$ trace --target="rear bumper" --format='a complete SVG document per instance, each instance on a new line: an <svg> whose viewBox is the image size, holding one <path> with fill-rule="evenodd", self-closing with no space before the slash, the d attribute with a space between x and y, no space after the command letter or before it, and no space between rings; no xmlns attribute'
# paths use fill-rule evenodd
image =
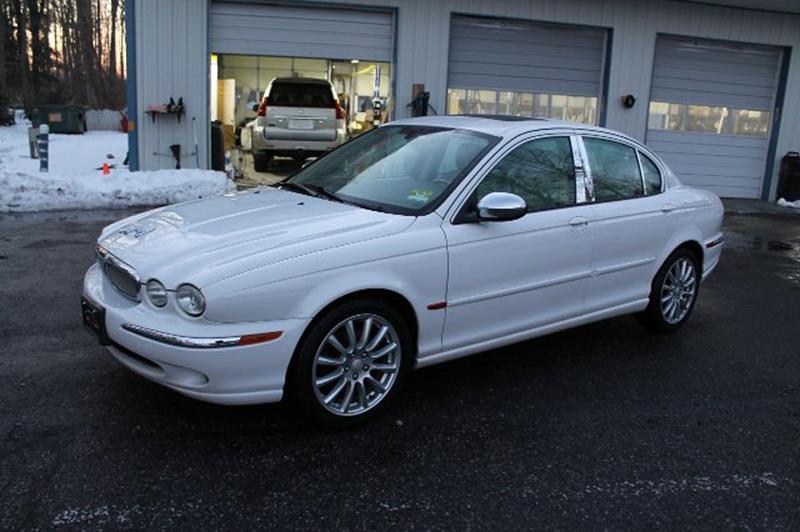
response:
<svg viewBox="0 0 800 532"><path fill-rule="evenodd" d="M301 138L291 139L275 139L265 137L264 128L260 127L254 127L252 137L252 149L254 152L267 153L272 155L287 156L291 156L302 153L307 154L319 154L327 152L337 147L345 142L345 133L344 129L338 129L335 139L327 140L309 140Z"/></svg>
<svg viewBox="0 0 800 532"><path fill-rule="evenodd" d="M85 275L83 295L93 303L105 310L105 325L111 344L107 348L113 357L130 370L146 378L193 398L219 404L253 404L279 401L282 397L285 377L296 345L309 320L296 319L262 322L223 324L200 319L189 320L143 303L136 303L123 297L112 288L98 267L94 266ZM251 345L210 347L185 347L146 337L125 328L124 324L135 324L149 329L164 331L187 338L226 338L268 331L283 331L282 335L274 340Z"/></svg>
<svg viewBox="0 0 800 532"><path fill-rule="evenodd" d="M711 274L718 264L720 259L724 242L724 237L722 233L720 233L704 244L703 271L702 280L704 280Z"/></svg>

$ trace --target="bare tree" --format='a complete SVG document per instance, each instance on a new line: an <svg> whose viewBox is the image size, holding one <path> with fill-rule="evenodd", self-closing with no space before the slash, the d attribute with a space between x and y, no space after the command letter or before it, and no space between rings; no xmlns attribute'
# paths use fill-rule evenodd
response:
<svg viewBox="0 0 800 532"><path fill-rule="evenodd" d="M124 0L0 0L0 106L3 99L23 103L29 111L35 104L52 103L76 103L91 107L121 108L125 103L124 79L125 75Z"/></svg>

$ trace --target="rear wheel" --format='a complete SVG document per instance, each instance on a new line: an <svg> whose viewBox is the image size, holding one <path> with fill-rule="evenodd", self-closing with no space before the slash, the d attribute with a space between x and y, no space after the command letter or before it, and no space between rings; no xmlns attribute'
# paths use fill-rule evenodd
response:
<svg viewBox="0 0 800 532"><path fill-rule="evenodd" d="M338 428L357 425L381 413L397 395L411 367L413 343L408 325L402 315L390 306L380 300L364 299L344 303L333 308L315 321L298 348L289 384L291 396L316 423Z"/></svg>
<svg viewBox="0 0 800 532"><path fill-rule="evenodd" d="M698 294L700 278L700 266L698 258L693 252L685 248L681 248L672 253L665 262L654 279L651 290L650 301L647 309L637 316L642 324L651 331L658 332L672 332L681 327L688 319L694 307Z"/></svg>
<svg viewBox="0 0 800 532"><path fill-rule="evenodd" d="M254 152L253 154L254 166L254 170L258 172L267 172L269 163L272 158L269 154Z"/></svg>

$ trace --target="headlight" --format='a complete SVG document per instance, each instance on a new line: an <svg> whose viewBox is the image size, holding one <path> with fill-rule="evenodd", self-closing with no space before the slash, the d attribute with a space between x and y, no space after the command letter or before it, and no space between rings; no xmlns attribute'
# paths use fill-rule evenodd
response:
<svg viewBox="0 0 800 532"><path fill-rule="evenodd" d="M146 285L146 293L149 300L155 307L164 307L167 303L167 291L161 282L151 278Z"/></svg>
<svg viewBox="0 0 800 532"><path fill-rule="evenodd" d="M183 284L178 287L176 291L176 296L178 305L183 311L192 316L200 316L205 310L206 306L206 302L204 297L199 289L189 284Z"/></svg>

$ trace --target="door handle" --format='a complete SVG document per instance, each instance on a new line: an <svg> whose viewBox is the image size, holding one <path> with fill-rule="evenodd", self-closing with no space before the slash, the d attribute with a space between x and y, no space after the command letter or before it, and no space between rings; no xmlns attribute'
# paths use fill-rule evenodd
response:
<svg viewBox="0 0 800 532"><path fill-rule="evenodd" d="M675 210L676 206L672 204L668 203L663 205L662 204L661 211L664 213L668 214Z"/></svg>
<svg viewBox="0 0 800 532"><path fill-rule="evenodd" d="M569 226L574 229L580 229L585 227L588 225L588 221L585 217L578 217L572 218L569 222Z"/></svg>

